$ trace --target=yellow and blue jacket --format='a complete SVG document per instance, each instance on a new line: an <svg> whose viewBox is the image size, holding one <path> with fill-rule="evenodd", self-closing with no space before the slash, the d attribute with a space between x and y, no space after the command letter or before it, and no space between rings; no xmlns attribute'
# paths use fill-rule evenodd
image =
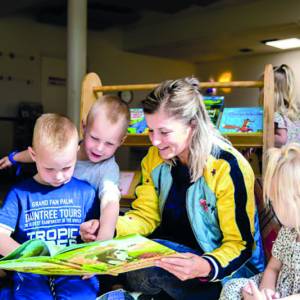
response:
<svg viewBox="0 0 300 300"><path fill-rule="evenodd" d="M186 199L187 214L196 239L204 253L203 257L208 260L213 267L213 275L211 280L225 280L231 277L249 277L264 270L264 256L259 229L259 225L254 196L254 174L248 162L236 149L224 142L215 147L217 155L211 154L208 160L202 176L188 188ZM157 147L151 147L142 162L142 184L135 189L137 198L132 204L132 209L123 216L118 219L117 228L117 235L120 236L135 233L147 235L153 232L160 223L166 199L172 185L171 166L160 157Z"/></svg>

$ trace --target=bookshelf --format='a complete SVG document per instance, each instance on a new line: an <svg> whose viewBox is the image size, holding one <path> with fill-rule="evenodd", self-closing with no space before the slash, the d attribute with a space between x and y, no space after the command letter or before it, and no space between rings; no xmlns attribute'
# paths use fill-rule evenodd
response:
<svg viewBox="0 0 300 300"><path fill-rule="evenodd" d="M233 88L263 88L264 92L263 106L264 110L264 116L263 133L244 133L224 134L232 143L236 147L261 147L264 153L269 148L274 146L274 124L273 120L274 110L274 75L272 65L269 64L265 66L264 73L264 81L236 81L223 83L219 82L201 82L199 88L224 88L228 87ZM97 96L103 93L122 91L141 91L154 89L159 83L136 84L120 85L103 85L99 76L95 73L90 73L85 76L82 85L80 115L80 120L85 120L88 112L92 104L97 98ZM129 134L124 142L123 146L133 147L150 146L151 144L147 134ZM127 197L124 197L125 201L131 200L134 195L133 193ZM263 160L263 174L265 163Z"/></svg>

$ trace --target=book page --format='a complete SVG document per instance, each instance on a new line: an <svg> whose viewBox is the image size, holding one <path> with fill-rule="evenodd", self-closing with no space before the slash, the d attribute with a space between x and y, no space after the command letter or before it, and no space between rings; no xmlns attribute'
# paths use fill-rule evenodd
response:
<svg viewBox="0 0 300 300"><path fill-rule="evenodd" d="M0 260L0 269L47 275L74 275L97 274L109 274L116 275L120 273L155 265L155 260L177 253L163 245L139 235L130 235L125 237L121 237L105 241L99 241L77 245L72 245L65 248L52 257L48 256L40 256L40 246L46 243L35 239L25 243L18 248L14 253L25 253L25 255L10 255Z"/></svg>

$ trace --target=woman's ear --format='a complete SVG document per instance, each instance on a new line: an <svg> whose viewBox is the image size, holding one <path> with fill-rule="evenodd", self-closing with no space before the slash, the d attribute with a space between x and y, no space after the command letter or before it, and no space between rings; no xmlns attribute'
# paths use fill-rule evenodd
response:
<svg viewBox="0 0 300 300"><path fill-rule="evenodd" d="M35 163L36 160L36 154L32 147L28 147L28 151L31 158Z"/></svg>
<svg viewBox="0 0 300 300"><path fill-rule="evenodd" d="M190 121L190 125L193 130L196 126L196 121L197 120L193 119Z"/></svg>

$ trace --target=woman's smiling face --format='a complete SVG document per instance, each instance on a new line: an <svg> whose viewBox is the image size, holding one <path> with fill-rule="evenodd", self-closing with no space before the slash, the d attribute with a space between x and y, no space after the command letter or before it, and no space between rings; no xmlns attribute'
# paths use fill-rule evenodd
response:
<svg viewBox="0 0 300 300"><path fill-rule="evenodd" d="M158 148L161 157L166 160L178 157L182 163L187 164L189 155L189 147L192 134L192 125L187 125L178 119L174 118L167 114L163 108L160 108L159 110L151 114L145 114L146 121L149 128L149 136L152 144Z"/></svg>

